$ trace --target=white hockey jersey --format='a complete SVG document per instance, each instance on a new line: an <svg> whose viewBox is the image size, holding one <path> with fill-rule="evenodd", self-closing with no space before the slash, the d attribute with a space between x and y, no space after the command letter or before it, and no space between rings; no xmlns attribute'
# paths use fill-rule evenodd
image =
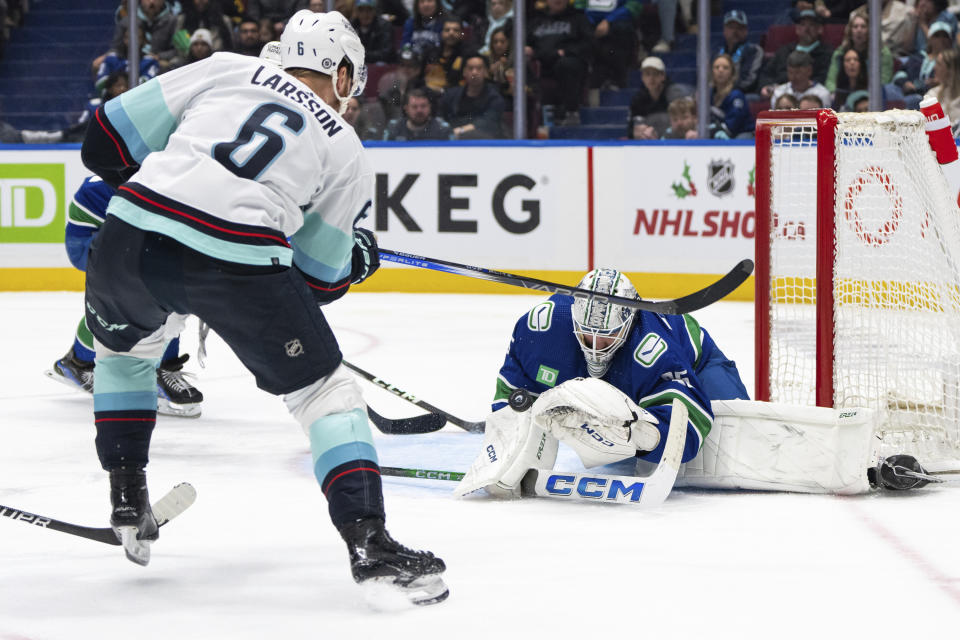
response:
<svg viewBox="0 0 960 640"><path fill-rule="evenodd" d="M354 130L302 82L257 58L218 52L211 57L160 76L108 102L102 112L113 132L120 137L131 163L141 167L112 200L107 211L140 228L164 234L214 258L249 264L295 264L313 281L344 284L350 273L354 224L366 215L373 193L373 173Z"/></svg>

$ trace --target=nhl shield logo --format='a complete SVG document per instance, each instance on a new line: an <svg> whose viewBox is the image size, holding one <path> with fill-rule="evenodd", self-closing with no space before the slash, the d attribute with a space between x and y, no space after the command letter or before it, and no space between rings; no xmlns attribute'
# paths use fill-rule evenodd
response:
<svg viewBox="0 0 960 640"><path fill-rule="evenodd" d="M303 354L304 350L302 345L299 339L294 339L284 344L285 351L287 356L293 358L297 357Z"/></svg>
<svg viewBox="0 0 960 640"><path fill-rule="evenodd" d="M734 164L729 158L725 160L712 160L708 166L708 189L714 196L721 197L729 195L733 192L735 184L734 175Z"/></svg>

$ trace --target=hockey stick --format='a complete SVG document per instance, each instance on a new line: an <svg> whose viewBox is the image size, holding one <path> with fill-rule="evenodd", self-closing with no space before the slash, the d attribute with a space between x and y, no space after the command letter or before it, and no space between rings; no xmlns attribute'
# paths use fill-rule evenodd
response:
<svg viewBox="0 0 960 640"><path fill-rule="evenodd" d="M387 476L442 480L458 482L466 475L462 472L437 470L394 467L386 467L380 466L381 475Z"/></svg>
<svg viewBox="0 0 960 640"><path fill-rule="evenodd" d="M742 284L752 272L754 267L752 260L746 259L737 264L733 269L719 280L698 291L672 300L654 301L627 298L599 293L528 277L416 255L388 250L380 248L379 253L381 259L405 265L440 271L530 289L568 295L578 298L603 298L622 306L665 314L684 314L703 308L724 298Z"/></svg>
<svg viewBox="0 0 960 640"><path fill-rule="evenodd" d="M0 516L6 517L29 524L120 547L120 541L112 528L98 528L82 526L27 512L10 507L0 505ZM196 498L196 490L188 483L183 482L177 485L152 506L159 527L164 525L176 517L193 504Z"/></svg>
<svg viewBox="0 0 960 640"><path fill-rule="evenodd" d="M485 426L485 422L469 422L461 419L426 402L421 400L351 363L343 359L343 365L370 382L419 407L431 412L430 414L412 417L402 420L407 431L391 431L395 433L426 433L439 430L447 421L472 433L483 433ZM376 423L373 411L369 410L371 419ZM378 424L378 428L386 433L390 433ZM439 419L439 426L435 425ZM386 420L379 416L381 420Z"/></svg>
<svg viewBox="0 0 960 640"><path fill-rule="evenodd" d="M377 428L383 433L391 435L401 435L422 434L435 432L443 428L447 420L442 416L434 414L428 414L406 418L389 419L379 414L368 406L367 408L368 416Z"/></svg>

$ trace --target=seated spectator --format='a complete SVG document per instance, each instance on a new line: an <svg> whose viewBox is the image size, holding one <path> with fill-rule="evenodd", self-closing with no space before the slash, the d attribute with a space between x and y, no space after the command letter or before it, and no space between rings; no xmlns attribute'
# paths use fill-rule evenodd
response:
<svg viewBox="0 0 960 640"><path fill-rule="evenodd" d="M764 59L763 49L757 44L748 42L748 23L746 14L741 10L736 9L727 12L724 17L723 28L724 45L719 49L718 54L728 54L739 71L734 86L745 94L757 92L758 88L759 75Z"/></svg>
<svg viewBox="0 0 960 640"><path fill-rule="evenodd" d="M528 32L525 54L539 62L541 80L552 80L553 84L543 83L541 87L541 100L544 105L554 105L554 122L559 125L570 125L579 124L579 110L593 45L593 34L595 30L582 13L572 8L566 0L546 0L546 11L537 14L532 18Z"/></svg>
<svg viewBox="0 0 960 640"><path fill-rule="evenodd" d="M441 97L439 115L453 127L454 139L485 139L502 137L502 117L505 106L504 100L495 87L487 81L488 71L488 63L486 58L478 53L465 58L463 78L465 84L448 89Z"/></svg>
<svg viewBox="0 0 960 640"><path fill-rule="evenodd" d="M935 86L934 75L936 60L940 53L954 47L949 25L944 22L935 22L928 29L926 50L919 56L911 56L899 71L894 75L894 85L900 88L908 108L919 108L920 98Z"/></svg>
<svg viewBox="0 0 960 640"><path fill-rule="evenodd" d="M441 46L441 33L443 25L443 14L440 8L439 0L414 0L412 17L407 20L404 26L401 44L403 48L410 48L421 57L421 59L428 62L434 59Z"/></svg>
<svg viewBox="0 0 960 640"><path fill-rule="evenodd" d="M797 97L791 94L782 94L776 101L774 105L774 109L779 110L788 110L800 108L800 102Z"/></svg>
<svg viewBox="0 0 960 640"><path fill-rule="evenodd" d="M788 58L787 63L788 81L774 89L771 99L771 105L775 105L777 98L787 92L799 98L808 92L819 96L826 107L832 105L830 93L822 84L813 81L812 77L813 71L813 62L811 57L808 53L801 51L794 51Z"/></svg>
<svg viewBox="0 0 960 640"><path fill-rule="evenodd" d="M442 93L447 88L459 85L462 79L464 57L466 53L463 38L464 38L461 20L458 16L451 15L443 18L443 27L441 33L441 46L435 58L427 63L424 70L424 81L431 90Z"/></svg>
<svg viewBox="0 0 960 640"><path fill-rule="evenodd" d="M89 99L75 124L67 129L65 133L64 142L82 142L85 136L86 130L97 109L104 103L129 89L129 81L126 66L121 70L113 71L100 80L97 85L97 97Z"/></svg>
<svg viewBox="0 0 960 640"><path fill-rule="evenodd" d="M665 112L658 112L645 117L643 116L637 116L632 119L628 138L638 140L657 140L662 139L670 123L669 115Z"/></svg>
<svg viewBox="0 0 960 640"><path fill-rule="evenodd" d="M869 41L869 21L865 7L860 7L852 12L845 28L844 38L839 48L834 51L824 86L831 92L836 91L838 77L842 75L842 68L844 64L844 57L847 51L854 50L858 53L862 68L866 69L867 64ZM892 81L893 75L893 56L888 48L882 46L880 69L881 83L886 84Z"/></svg>
<svg viewBox="0 0 960 640"><path fill-rule="evenodd" d="M906 54L905 43L913 37L911 31L913 24L910 15L910 7L900 0L882 0L881 11L881 39L883 46L887 47L894 56L902 56Z"/></svg>
<svg viewBox="0 0 960 640"><path fill-rule="evenodd" d="M635 60L635 53L638 42L633 20L641 13L642 6L639 0L611 0L607 2L592 2L588 0L574 0L574 8L582 11L593 28L595 54L590 83L591 88L618 89L627 86L627 75L631 60Z"/></svg>
<svg viewBox="0 0 960 640"><path fill-rule="evenodd" d="M265 42L278 40L286 22L291 16L299 10L307 8L308 0L245 0L246 10L247 15L257 21L260 27L260 39Z"/></svg>
<svg viewBox="0 0 960 640"><path fill-rule="evenodd" d="M242 18L237 31L237 37L234 46L234 52L244 55L255 56L259 56L261 50L263 46L267 41L261 41L259 25L257 21L249 17Z"/></svg>
<svg viewBox="0 0 960 640"><path fill-rule="evenodd" d="M482 45L479 52L490 56L491 39L493 32L498 29L512 23L513 13L513 7L512 0L489 0L489 8L486 15L486 27Z"/></svg>
<svg viewBox="0 0 960 640"><path fill-rule="evenodd" d="M201 28L194 31L189 41L189 47L187 55L181 62L175 64L171 69L178 68L209 57L214 53L212 36L209 30Z"/></svg>
<svg viewBox="0 0 960 640"><path fill-rule="evenodd" d="M667 90L669 83L665 70L665 65L660 58L653 56L648 56L641 62L641 84L631 101L629 114L629 118L632 123L637 117L646 117L654 113L665 113L668 107Z"/></svg>
<svg viewBox="0 0 960 640"><path fill-rule="evenodd" d="M409 89L424 87L425 85L422 74L423 68L421 57L410 49L404 49L400 54L400 63L397 69L387 73L381 78L377 88L377 97L384 111L384 116L387 121L392 120L401 116L406 94Z"/></svg>
<svg viewBox="0 0 960 640"><path fill-rule="evenodd" d="M835 89L832 100L833 104L843 105L850 94L856 91L868 89L867 71L857 50L851 48L844 53L842 62L843 72L835 81Z"/></svg>
<svg viewBox="0 0 960 640"><path fill-rule="evenodd" d="M513 107L512 103L515 90L515 81L514 58L512 47L512 41L507 27L500 27L493 32L490 41L491 45L490 54L490 80L497 88L506 101L506 110L511 111ZM528 61L526 65L526 93L531 95L531 80L534 75L532 68Z"/></svg>
<svg viewBox="0 0 960 640"><path fill-rule="evenodd" d="M767 98L771 97L776 86L787 82L788 57L796 51L807 53L812 61L812 78L814 82L824 82L830 63L832 51L822 43L823 19L812 10L798 11L795 17L796 30L798 41L782 46L765 66L761 74L760 84L762 97Z"/></svg>
<svg viewBox="0 0 960 640"><path fill-rule="evenodd" d="M729 137L734 138L744 134L746 138L754 128L750 111L744 94L741 90L736 88L736 68L731 56L724 52L715 57L711 67L711 111L714 117L721 121Z"/></svg>
<svg viewBox="0 0 960 640"><path fill-rule="evenodd" d="M814 94L804 94L799 101L799 108L805 110L813 110L822 109L824 105L819 97Z"/></svg>
<svg viewBox="0 0 960 640"><path fill-rule="evenodd" d="M926 49L929 29L935 22L941 21L947 23L950 27L952 40L956 41L958 21L956 16L948 10L948 0L917 0L913 11L909 14L911 18L911 27L908 31L906 40L904 42L904 50L909 54L919 54Z"/></svg>
<svg viewBox="0 0 960 640"><path fill-rule="evenodd" d="M406 7L403 0L378 0L379 9L378 13L394 27L398 27L403 28L410 16L410 12Z"/></svg>
<svg viewBox="0 0 960 640"><path fill-rule="evenodd" d="M825 20L832 23L842 24L847 22L852 11L859 6L864 4L863 0L815 0L814 7L815 12Z"/></svg>
<svg viewBox="0 0 960 640"><path fill-rule="evenodd" d="M174 44L174 36L177 30L177 20L172 5L164 0L140 0L137 12L137 21L143 28L146 45L144 51L157 59L161 72L169 67L173 58L178 54ZM116 13L116 22L111 50L116 51L120 50L128 23L126 3L122 3ZM124 49L124 58L127 50Z"/></svg>
<svg viewBox="0 0 960 640"><path fill-rule="evenodd" d="M354 96L348 99L346 108L342 116L345 121L353 127L358 137L362 140L380 139L381 137L377 129L368 119L360 99Z"/></svg>
<svg viewBox="0 0 960 640"><path fill-rule="evenodd" d="M866 91L857 91L850 94L841 109L841 112L869 112L869 93Z"/></svg>
<svg viewBox="0 0 960 640"><path fill-rule="evenodd" d="M356 0L334 0L334 5L333 10L342 14L348 21L352 21L355 16L355 8ZM324 9L321 13L327 11Z"/></svg>
<svg viewBox="0 0 960 640"><path fill-rule="evenodd" d="M186 0L181 2L182 12L177 18L177 30L184 30L192 36L198 29L207 29L210 34L212 51L229 51L233 50L232 33L232 26L229 20L224 14L219 0Z"/></svg>
<svg viewBox="0 0 960 640"><path fill-rule="evenodd" d="M663 139L697 139L697 122L696 103L691 97L683 97L672 101L668 106L668 112L670 123L669 128L664 132Z"/></svg>
<svg viewBox="0 0 960 640"><path fill-rule="evenodd" d="M424 89L412 89L407 92L403 109L404 115L389 122L384 132L383 139L390 141L443 140L450 140L454 136L449 124L443 120L432 115L432 105L430 97Z"/></svg>
<svg viewBox="0 0 960 640"><path fill-rule="evenodd" d="M95 72L94 85L98 94L103 93L103 84L107 77L115 73L128 74L129 67L127 56L129 49L129 42L128 25L123 25L121 38L122 48L108 53L100 58L100 63ZM157 58L146 52L149 50L143 37L143 27L138 24L138 41L142 44L138 78L138 82L142 83L155 77L160 71L160 67Z"/></svg>
<svg viewBox="0 0 960 640"><path fill-rule="evenodd" d="M936 85L927 95L936 99L941 105L945 113L954 125L960 122L960 51L955 46L939 53L936 59L933 79Z"/></svg>
<svg viewBox="0 0 960 640"><path fill-rule="evenodd" d="M322 13L326 11L326 0L309 0L307 7L309 10L315 13Z"/></svg>
<svg viewBox="0 0 960 640"><path fill-rule="evenodd" d="M389 63L394 61L396 56L393 46L393 29L389 22L376 14L376 0L357 0L354 11L354 16L351 22L365 48L365 63L369 64L378 63Z"/></svg>

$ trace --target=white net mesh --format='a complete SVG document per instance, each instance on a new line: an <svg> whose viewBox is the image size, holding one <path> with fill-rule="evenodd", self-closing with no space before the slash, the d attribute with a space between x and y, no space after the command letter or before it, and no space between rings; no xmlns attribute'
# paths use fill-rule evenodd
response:
<svg viewBox="0 0 960 640"><path fill-rule="evenodd" d="M815 405L815 366L818 357L833 358L834 407L871 407L883 413L883 454L910 453L932 468L956 468L960 455L960 275L956 261L960 256L960 215L925 136L922 116L916 112L888 112L884 114L839 114L835 140L835 167L820 167L820 171L835 171L834 259L834 353L816 354L816 123L809 119L771 126L771 292L769 362L770 401Z"/></svg>

